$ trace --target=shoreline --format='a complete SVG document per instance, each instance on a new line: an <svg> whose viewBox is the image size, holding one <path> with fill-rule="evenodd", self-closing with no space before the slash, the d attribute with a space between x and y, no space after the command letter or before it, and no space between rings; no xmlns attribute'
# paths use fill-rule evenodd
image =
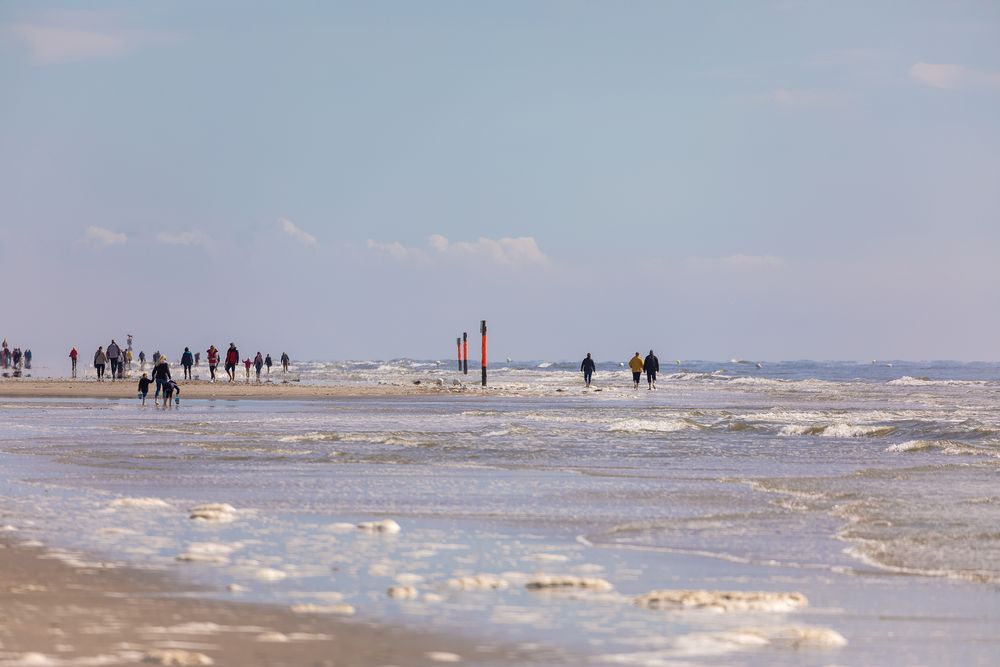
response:
<svg viewBox="0 0 1000 667"><path fill-rule="evenodd" d="M371 398L409 396L486 395L478 385L439 385L433 382L404 385L383 384L364 386L324 385L304 385L296 382L282 383L210 382L202 380L179 381L181 399L202 399L235 400L241 399L284 400ZM86 379L71 380L20 378L16 379L0 378L0 398L86 398L128 400L136 400L138 381L133 379L100 382ZM155 388L151 386L146 405L152 405Z"/></svg>
<svg viewBox="0 0 1000 667"><path fill-rule="evenodd" d="M531 661L531 657L514 649L489 645L468 637L441 634L329 614L299 613L277 605L221 600L206 596L214 591L189 584L169 573L63 560L36 543L23 544L6 536L0 538L0 664L119 664L252 665L299 664L322 665L385 665L414 666L461 660L462 664L513 665Z"/></svg>

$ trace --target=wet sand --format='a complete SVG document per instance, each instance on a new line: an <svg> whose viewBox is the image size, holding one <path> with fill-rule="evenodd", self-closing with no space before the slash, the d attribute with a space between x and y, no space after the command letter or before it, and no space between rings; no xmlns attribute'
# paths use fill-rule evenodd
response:
<svg viewBox="0 0 1000 667"><path fill-rule="evenodd" d="M415 396L431 394L465 393L471 391L480 391L480 387L468 384L464 386L430 383L399 385L380 384L367 386L318 386L295 383L263 382L259 383L240 381L232 384L225 381L212 383L202 380L186 381L178 380L181 390L180 399L243 399L290 400L338 398L394 396ZM88 398L135 399L137 394L137 380L128 379L116 381L70 380L19 378L15 379L0 379L0 397L45 398ZM152 402L154 390L152 386L146 402Z"/></svg>
<svg viewBox="0 0 1000 667"><path fill-rule="evenodd" d="M192 594L204 593L161 574L125 568L106 568L96 564L70 564L47 556L43 548L21 545L9 539L0 543L0 665L126 664L229 665L429 665L460 661L464 664L521 664L531 660L511 650L484 647L462 637L444 637L402 628L378 626L358 620L319 614L297 614L283 607L193 598Z"/></svg>

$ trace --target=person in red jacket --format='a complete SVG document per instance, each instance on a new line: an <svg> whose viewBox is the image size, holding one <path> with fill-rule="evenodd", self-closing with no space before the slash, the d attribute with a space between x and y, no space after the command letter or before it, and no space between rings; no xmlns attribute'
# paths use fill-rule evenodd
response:
<svg viewBox="0 0 1000 667"><path fill-rule="evenodd" d="M243 361L246 371L246 379L248 383L250 379L250 370L253 362L248 358Z"/></svg>
<svg viewBox="0 0 1000 667"><path fill-rule="evenodd" d="M225 359L225 368L230 382L235 382L235 371L236 367L239 362L239 353L234 343L231 342Z"/></svg>
<svg viewBox="0 0 1000 667"><path fill-rule="evenodd" d="M211 378L211 381L214 382L216 378L216 371L219 360L219 350L212 344L207 351L207 358L209 366Z"/></svg>
<svg viewBox="0 0 1000 667"><path fill-rule="evenodd" d="M72 347L69 356L71 360L72 368L72 378L77 378L77 365L78 353L75 347Z"/></svg>

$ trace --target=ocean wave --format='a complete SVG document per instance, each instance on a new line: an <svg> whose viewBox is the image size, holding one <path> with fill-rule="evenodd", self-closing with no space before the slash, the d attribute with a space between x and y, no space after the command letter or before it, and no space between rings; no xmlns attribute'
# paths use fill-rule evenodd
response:
<svg viewBox="0 0 1000 667"><path fill-rule="evenodd" d="M977 380L936 380L925 377L920 377L904 376L890 381L885 384L892 386L979 386L986 385L987 381Z"/></svg>
<svg viewBox="0 0 1000 667"><path fill-rule="evenodd" d="M782 427L778 434L785 436L797 436L806 435L843 438L864 437L880 437L892 434L897 428L889 425L853 424L841 422L827 425L811 424L793 424Z"/></svg>
<svg viewBox="0 0 1000 667"><path fill-rule="evenodd" d="M685 419L626 419L616 421L609 425L608 430L615 432L637 433L646 432L674 432L705 428L701 424Z"/></svg>
<svg viewBox="0 0 1000 667"><path fill-rule="evenodd" d="M904 453L936 451L946 455L957 455L986 456L1000 458L1000 449L993 449L950 440L912 440L891 445L884 451L892 453Z"/></svg>

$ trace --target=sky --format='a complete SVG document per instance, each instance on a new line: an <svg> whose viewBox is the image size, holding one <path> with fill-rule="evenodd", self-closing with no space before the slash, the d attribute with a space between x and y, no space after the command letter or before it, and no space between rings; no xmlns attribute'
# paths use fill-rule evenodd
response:
<svg viewBox="0 0 1000 667"><path fill-rule="evenodd" d="M73 3L2 1L0 11L0 335L44 358L63 359L71 345L87 351L132 332L139 347L173 353L236 341L242 350L316 359L452 358L455 337L466 330L477 344L479 320L488 319L493 358L622 360L651 347L668 359L1000 359L1000 3L991 0L894 2L801 0L711 2L453 1Z"/></svg>

